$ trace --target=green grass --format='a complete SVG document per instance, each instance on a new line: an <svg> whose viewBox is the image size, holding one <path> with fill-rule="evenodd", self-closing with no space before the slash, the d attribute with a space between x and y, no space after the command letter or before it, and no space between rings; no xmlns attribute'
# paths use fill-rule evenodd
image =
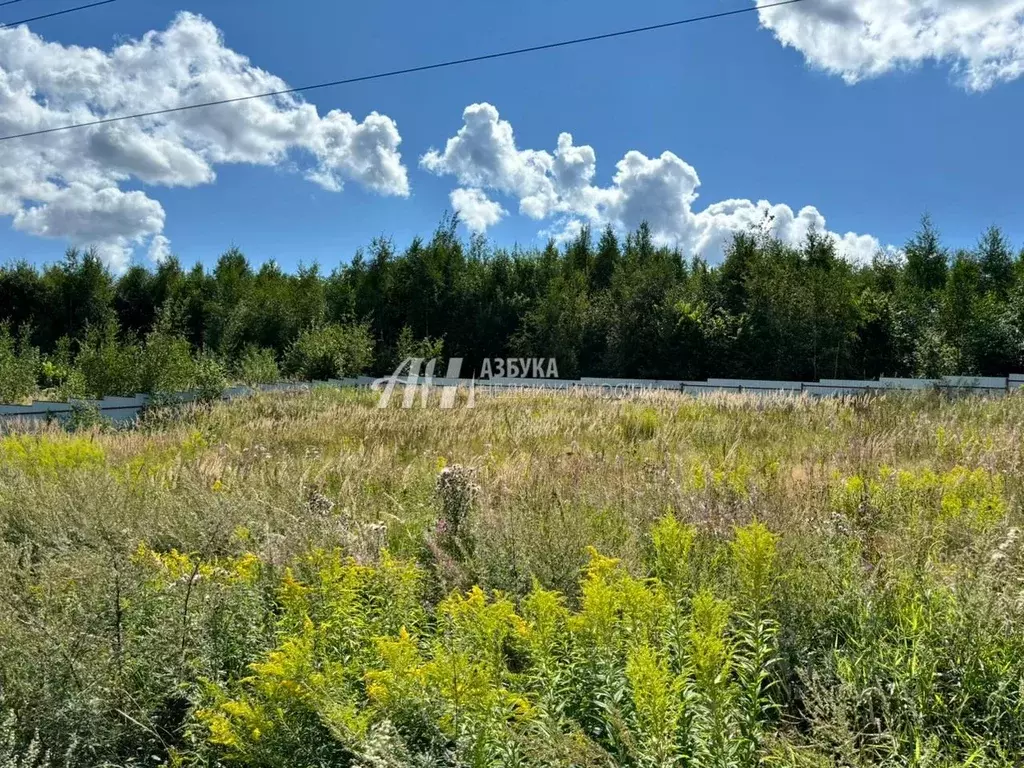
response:
<svg viewBox="0 0 1024 768"><path fill-rule="evenodd" d="M1024 398L949 400L933 395L839 401L722 396L698 400L665 393L623 401L582 394L478 396L476 409L378 410L373 393L320 390L151 416L135 431L0 435L0 766L464 766L1003 766L1024 762L1024 542L1020 535Z"/></svg>

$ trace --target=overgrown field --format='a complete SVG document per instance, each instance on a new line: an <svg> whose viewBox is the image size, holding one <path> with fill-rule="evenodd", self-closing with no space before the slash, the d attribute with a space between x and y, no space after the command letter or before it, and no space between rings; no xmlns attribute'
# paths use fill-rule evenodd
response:
<svg viewBox="0 0 1024 768"><path fill-rule="evenodd" d="M947 400L934 396L818 401L732 396L699 400L666 394L623 401L579 394L478 397L475 409L377 410L374 394L325 390L301 395L269 396L176 415L154 414L134 431L0 435L0 713L0 766L362 766L1004 766L1024 763L1024 540L1020 535L1024 398Z"/></svg>

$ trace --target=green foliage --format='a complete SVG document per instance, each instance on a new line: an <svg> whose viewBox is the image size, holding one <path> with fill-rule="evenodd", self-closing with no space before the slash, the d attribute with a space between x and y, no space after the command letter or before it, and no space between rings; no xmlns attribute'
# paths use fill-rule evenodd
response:
<svg viewBox="0 0 1024 768"><path fill-rule="evenodd" d="M707 765L732 765L744 742L742 698L748 683L743 667L758 662L741 647L742 631L730 628L730 606L705 591L694 596L692 609L666 604L660 582L641 582L622 572L617 562L593 553L582 587L583 597L578 613L565 610L561 596L536 588L524 599L522 615L502 593L488 594L478 587L449 596L437 606L435 620L428 621L419 604L420 573L386 557L380 571L334 560L317 560L321 570L312 584L285 577L280 597L284 611L275 647L239 685L208 689L208 705L198 714L208 729L208 739L226 758L262 765L280 765L290 758L305 764L366 754L376 728L387 728L399 754L416 755L425 765L452 751L456 760L505 764L512 753L518 765L544 765L561 741L591 742L589 751L616 755L624 764L660 767L693 758ZM766 556L765 534L755 527L741 533L734 548L745 555L738 572L760 580ZM682 646L676 645L667 629L672 624L691 624ZM753 765L761 744L754 743L743 765ZM764 705L758 678L752 701Z"/></svg>
<svg viewBox="0 0 1024 768"><path fill-rule="evenodd" d="M331 324L307 329L301 332L288 351L286 358L286 369L289 374L308 380L321 380L357 375L367 370L372 363L374 343L366 325L343 325Z"/></svg>
<svg viewBox="0 0 1024 768"><path fill-rule="evenodd" d="M404 326L398 339L395 367L408 359L437 360L435 375L444 376L443 360L444 350L444 343L442 339L424 338L416 341L409 326Z"/></svg>
<svg viewBox="0 0 1024 768"><path fill-rule="evenodd" d="M653 439L657 432L658 426L658 412L651 408L638 409L633 407L627 407L621 417L621 428L625 439L629 442L635 442Z"/></svg>
<svg viewBox="0 0 1024 768"><path fill-rule="evenodd" d="M445 419L424 409L379 412L373 393L317 388L304 394L270 395L190 409L135 430L39 431L0 437L0 712L0 761L9 765L126 766L555 766L830 766L1008 766L1024 762L1024 542L1021 507L1024 454L1017 450L1024 398L942 398L930 393L822 400L728 396L699 400L665 393L624 402L586 394L485 397ZM653 440L623 428L624 415L654 414ZM657 258L642 238L625 250L633 260Z"/></svg>
<svg viewBox="0 0 1024 768"><path fill-rule="evenodd" d="M238 379L244 383L251 386L274 383L280 380L281 375L273 349L257 347L251 344L245 348L236 365L236 374Z"/></svg>
<svg viewBox="0 0 1024 768"><path fill-rule="evenodd" d="M10 468L30 474L50 477L84 468L99 467L105 465L105 455L102 448L86 438L53 439L45 437L36 437L25 435L11 435L0 439L0 460Z"/></svg>
<svg viewBox="0 0 1024 768"><path fill-rule="evenodd" d="M977 250L983 281L983 288L987 291L992 292L1005 297L1013 285L1014 269L1012 247L1009 241L999 228L992 226L983 235L978 245Z"/></svg>
<svg viewBox="0 0 1024 768"><path fill-rule="evenodd" d="M645 643L637 646L628 653L625 673L630 685L635 722L634 728L640 738L637 747L639 765L670 766L681 762L682 758L679 729L687 704L685 693L686 677L673 675L669 668L667 659Z"/></svg>
<svg viewBox="0 0 1024 768"><path fill-rule="evenodd" d="M211 403L221 398L227 385L227 378L225 366L213 355L204 351L197 356L194 365L194 385L200 402Z"/></svg>
<svg viewBox="0 0 1024 768"><path fill-rule="evenodd" d="M92 430L105 427L109 424L98 407L93 404L73 401L71 405L71 413L64 424L65 428L71 432Z"/></svg>
<svg viewBox="0 0 1024 768"><path fill-rule="evenodd" d="M64 399L84 396L85 383L81 371L75 366L72 340L66 336L60 338L57 342L54 351L43 359L41 367L39 384L44 389L55 389Z"/></svg>
<svg viewBox="0 0 1024 768"><path fill-rule="evenodd" d="M67 336L81 341L91 328L102 328L117 320L113 306L114 294L114 278L94 251L81 252L76 249L68 249L63 261L45 268L41 277L39 290L35 292L35 318L44 350L49 350L60 337Z"/></svg>
<svg viewBox="0 0 1024 768"><path fill-rule="evenodd" d="M941 245L940 236L929 215L925 215L922 219L920 228L905 247L907 265L906 270L906 281L912 289L926 293L941 289L945 282L947 276L949 257Z"/></svg>
<svg viewBox="0 0 1024 768"><path fill-rule="evenodd" d="M118 337L118 329L115 323L111 322L102 327L93 327L88 330L75 361L83 380L85 393L90 397L117 396L131 396L143 390L143 348L133 340L120 341Z"/></svg>
<svg viewBox="0 0 1024 768"><path fill-rule="evenodd" d="M446 217L428 241L417 238L400 254L389 239L379 238L328 275L315 264L288 274L271 261L255 269L236 247L223 254L209 272L200 264L186 273L173 257L151 271L136 265L116 279L93 254L70 251L62 262L39 271L24 263L0 267L0 324L33 330L25 348L38 347L45 360L39 385L45 389L93 395L171 390L188 377L186 353L208 348L245 381L265 381L272 376L271 357L291 376L312 379L371 373L387 375L405 358L459 357L478 367L484 359L519 357L556 359L560 375L684 380L714 377L804 380L959 374L1004 375L1024 366L1024 261L1013 257L1013 245L997 227L987 230L973 249L951 253L927 216L899 255L883 251L869 264L847 264L832 237L812 230L798 246L777 241L767 220L729 242L719 265L658 244L648 224L622 237L607 228L597 240L586 226L562 248L553 242L538 250L503 250L478 237L465 244L458 238L457 219Z"/></svg>
<svg viewBox="0 0 1024 768"><path fill-rule="evenodd" d="M191 346L186 339L162 329L157 329L147 336L141 352L141 363L140 392L158 394L179 392L189 388L199 373L196 362L193 361Z"/></svg>
<svg viewBox="0 0 1024 768"><path fill-rule="evenodd" d="M32 737L27 744L20 744L16 717L14 712L3 712L0 718L0 768L55 768L69 766L74 748L69 749L62 759L53 757L48 753L43 752L37 737ZM2 697L0 697L0 704L4 703Z"/></svg>
<svg viewBox="0 0 1024 768"><path fill-rule="evenodd" d="M654 550L654 574L677 596L685 595L690 585L690 559L696 535L696 529L691 526L680 523L673 514L663 518L652 527L651 534Z"/></svg>
<svg viewBox="0 0 1024 768"><path fill-rule="evenodd" d="M774 713L775 704L768 694L775 682L772 678L772 667L777 661L777 623L773 617L774 586L777 555L777 538L761 523L756 521L738 530L730 548L738 583L737 594L737 675L739 682L738 702L741 709L738 745L739 760L745 764L755 764L763 750L766 722Z"/></svg>
<svg viewBox="0 0 1024 768"><path fill-rule="evenodd" d="M40 366L38 349L30 346L26 332L16 342L6 325L0 324L0 403L16 403L30 397L36 390L37 371Z"/></svg>

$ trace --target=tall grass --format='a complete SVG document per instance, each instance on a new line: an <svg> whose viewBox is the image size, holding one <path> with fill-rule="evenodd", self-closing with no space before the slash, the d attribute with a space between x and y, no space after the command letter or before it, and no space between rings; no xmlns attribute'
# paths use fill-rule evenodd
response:
<svg viewBox="0 0 1024 768"><path fill-rule="evenodd" d="M423 766L898 766L1013 765L1024 761L1024 544L1019 533L1024 399L949 401L933 396L818 401L723 395L697 400L659 393L624 402L587 394L478 396L475 409L377 410L373 394L319 390L153 415L136 430L6 435L0 446L0 766L70 765Z"/></svg>

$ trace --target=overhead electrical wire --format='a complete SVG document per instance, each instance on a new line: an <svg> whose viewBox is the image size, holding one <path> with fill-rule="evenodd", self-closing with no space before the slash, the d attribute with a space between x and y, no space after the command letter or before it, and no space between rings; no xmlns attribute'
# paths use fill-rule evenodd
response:
<svg viewBox="0 0 1024 768"><path fill-rule="evenodd" d="M185 105L70 124L0 137L0 142L131 120L160 116L180 112L266 98L270 98L371 81L521 55L639 34L801 3L808 0L780 0L772 3L693 17L651 25L567 40L440 62L268 92ZM104 0L87 7L109 3L117 0Z"/></svg>
<svg viewBox="0 0 1024 768"><path fill-rule="evenodd" d="M65 15L117 2L117 0L99 0L99 1L37 16L13 22L5 23L0 23L0 29L14 27L33 22ZM22 0L7 0L9 1L0 5L10 4L14 2L19 2Z"/></svg>

